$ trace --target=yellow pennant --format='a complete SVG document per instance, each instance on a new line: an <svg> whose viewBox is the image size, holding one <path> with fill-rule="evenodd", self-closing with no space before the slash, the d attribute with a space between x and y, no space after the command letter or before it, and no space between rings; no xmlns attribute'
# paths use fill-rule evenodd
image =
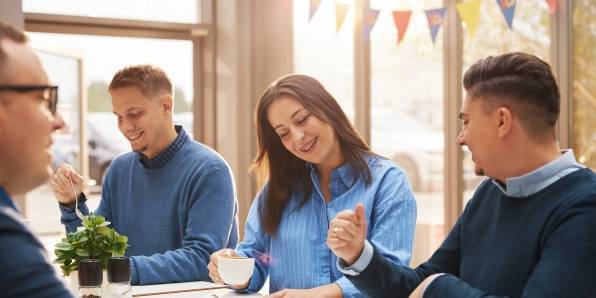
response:
<svg viewBox="0 0 596 298"><path fill-rule="evenodd" d="M337 2L335 4L336 24L336 32L339 32L341 28L349 9L349 5L343 3Z"/></svg>
<svg viewBox="0 0 596 298"><path fill-rule="evenodd" d="M477 27L479 22L480 12L480 8L481 0L473 0L468 2L458 3L456 7L460 17L465 24L468 35L468 37L473 38L475 35Z"/></svg>

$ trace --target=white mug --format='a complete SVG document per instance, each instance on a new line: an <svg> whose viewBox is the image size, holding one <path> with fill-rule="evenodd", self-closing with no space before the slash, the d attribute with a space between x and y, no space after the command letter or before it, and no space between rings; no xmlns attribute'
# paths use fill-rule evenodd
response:
<svg viewBox="0 0 596 298"><path fill-rule="evenodd" d="M220 255L218 258L218 271L219 275L224 282L229 285L242 285L246 283L251 277L253 273L255 260L254 258L238 257L224 256Z"/></svg>

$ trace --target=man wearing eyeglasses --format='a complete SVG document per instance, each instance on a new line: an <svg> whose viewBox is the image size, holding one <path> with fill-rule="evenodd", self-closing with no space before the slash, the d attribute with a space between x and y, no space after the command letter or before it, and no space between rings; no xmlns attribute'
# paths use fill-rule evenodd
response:
<svg viewBox="0 0 596 298"><path fill-rule="evenodd" d="M47 259L43 246L22 222L22 217L11 197L24 194L47 181L52 171L50 166L51 160L50 148L52 144L51 133L65 125L62 119L56 113L57 87L48 85L48 78L34 52L27 46L25 34L0 22L0 297L71 297Z"/></svg>

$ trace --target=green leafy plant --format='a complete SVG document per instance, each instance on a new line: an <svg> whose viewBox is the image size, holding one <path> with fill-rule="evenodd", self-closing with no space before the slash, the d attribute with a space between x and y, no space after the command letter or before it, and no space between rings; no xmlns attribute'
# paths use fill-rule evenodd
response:
<svg viewBox="0 0 596 298"><path fill-rule="evenodd" d="M123 256L128 246L128 237L117 233L114 228L109 227L110 222L105 221L105 218L99 215L95 215L91 213L83 218L82 222L83 226L78 228L76 232L70 233L59 243L55 246L55 251L56 258L53 263L59 264L65 276L68 276L73 271L78 269L79 261L86 259L100 259L103 269L107 268L108 259L113 256Z"/></svg>

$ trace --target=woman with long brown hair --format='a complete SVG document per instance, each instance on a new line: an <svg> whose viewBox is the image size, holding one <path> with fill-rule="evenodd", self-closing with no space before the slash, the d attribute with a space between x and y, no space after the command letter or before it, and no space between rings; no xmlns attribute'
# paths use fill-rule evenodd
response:
<svg viewBox="0 0 596 298"><path fill-rule="evenodd" d="M270 277L270 291L273 297L358 297L362 296L335 266L337 259L325 244L330 219L343 209L353 209L356 204L361 203L365 206L365 217L369 223L367 238L385 257L399 264L408 265L411 253L416 214L415 202L410 187L404 174L394 163L373 153L358 134L337 102L318 81L309 76L292 74L282 77L271 84L265 91L256 107L255 118L259 150L251 168L259 181L267 182L254 200L247 219L244 240L235 250L222 250L213 254L209 265L210 277L217 283L223 283L217 271L217 257L221 255L238 255L256 258L255 270L250 280L245 285L230 285L237 289L249 292L257 292Z"/></svg>

